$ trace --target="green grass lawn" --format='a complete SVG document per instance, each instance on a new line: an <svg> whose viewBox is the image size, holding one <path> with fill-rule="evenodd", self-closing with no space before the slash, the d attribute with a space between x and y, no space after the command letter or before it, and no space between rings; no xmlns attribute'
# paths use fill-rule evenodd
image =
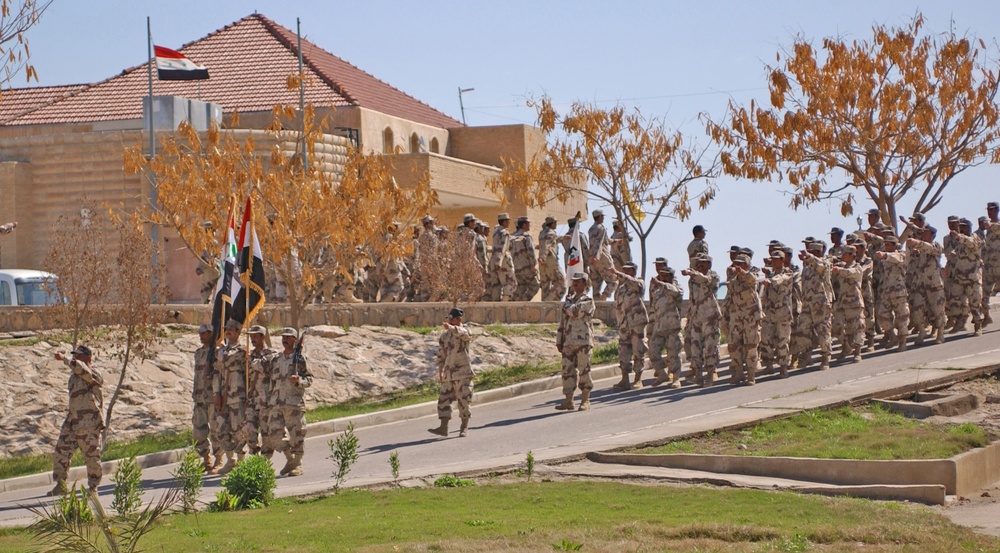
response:
<svg viewBox="0 0 1000 553"><path fill-rule="evenodd" d="M816 458L874 460L947 458L967 450L988 445L991 437L980 427L967 423L956 425L933 424L907 418L874 406L805 411L788 418L767 422L740 430L712 433L699 437L672 442L662 446L641 449L635 452L649 454L687 453L733 455L809 457Z"/></svg>
<svg viewBox="0 0 1000 553"><path fill-rule="evenodd" d="M166 517L141 545L147 551L193 552L286 551L301 553L335 551L444 551L471 552L579 550L584 551L891 551L947 552L1000 550L1000 540L955 525L927 508L896 503L801 495L788 492L642 485L580 481L480 485L475 487L343 491L340 495L312 500L283 500L265 509L232 513L204 513ZM34 550L38 544L25 531L0 531L0 550L10 553Z"/></svg>

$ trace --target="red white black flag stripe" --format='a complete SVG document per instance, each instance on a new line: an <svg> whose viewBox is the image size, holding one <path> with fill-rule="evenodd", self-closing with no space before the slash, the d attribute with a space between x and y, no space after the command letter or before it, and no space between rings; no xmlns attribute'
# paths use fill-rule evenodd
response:
<svg viewBox="0 0 1000 553"><path fill-rule="evenodd" d="M209 79L209 74L207 69L203 66L197 65L179 52L163 47L154 45L154 52L158 77L159 80L202 80Z"/></svg>
<svg viewBox="0 0 1000 553"><path fill-rule="evenodd" d="M239 273L233 275L234 281L233 288L242 285L237 293L233 302L231 318L245 326L249 323L264 304L265 277L263 265L262 253L253 222L252 202L248 196L240 231L240 240L236 263ZM234 282L239 279L239 283Z"/></svg>

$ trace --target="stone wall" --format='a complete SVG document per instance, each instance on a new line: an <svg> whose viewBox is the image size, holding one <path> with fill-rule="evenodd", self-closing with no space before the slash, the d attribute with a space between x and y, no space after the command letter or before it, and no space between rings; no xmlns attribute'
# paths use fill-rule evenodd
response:
<svg viewBox="0 0 1000 553"><path fill-rule="evenodd" d="M439 326L445 319L452 305L445 303L324 304L307 307L299 326L331 325L342 326L356 326L367 325L397 327L402 325L413 326ZM497 303L481 302L463 306L466 321L482 325L504 323L557 323L562 302L513 302ZM0 307L0 334L51 329L57 325L47 308ZM156 306L163 314L163 321L195 325L208 322L211 314L209 305L178 305ZM291 326L290 310L285 305L266 305L254 323L274 326ZM595 317L609 325L614 323L612 302L597 302ZM101 323L112 322L101 319Z"/></svg>

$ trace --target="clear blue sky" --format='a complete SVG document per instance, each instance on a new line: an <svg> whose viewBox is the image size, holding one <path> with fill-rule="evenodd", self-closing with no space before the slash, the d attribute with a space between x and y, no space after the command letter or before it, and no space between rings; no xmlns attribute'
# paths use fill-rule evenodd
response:
<svg viewBox="0 0 1000 553"><path fill-rule="evenodd" d="M523 105L526 96L550 95L559 107L580 100L639 107L645 115L659 116L703 144L706 139L696 116L702 111L721 118L729 98L744 104L753 98L767 102L764 63L773 63L777 50L799 34L817 42L828 35L860 40L870 37L873 23L905 25L919 9L926 17L926 29L974 34L992 44L1000 32L1000 2L984 0L951 2L861 1L674 2L664 1L424 1L418 2L240 1L56 0L39 26L28 34L40 85L95 82L146 60L146 17L151 16L154 42L176 49L256 10L292 30L301 17L303 35L314 43L450 115L460 119L457 87L476 88L465 95L466 119L470 126L534 122L534 112ZM757 252L756 264L767 241L777 238L792 246L808 235L826 235L832 226L855 230L854 218L841 218L838 207L821 204L792 212L780 183L757 183L722 179L716 201L687 221L662 220L650 243L650 258L665 255L675 267L683 265L691 227L699 222L709 229L708 240L718 268L730 244L749 246ZM996 167L969 171L953 181L943 202L929 214L930 223L943 229L946 216L953 213L974 219L985 213L985 202L1000 199ZM863 198L857 211L861 214L871 206ZM13 85L24 86L22 76Z"/></svg>

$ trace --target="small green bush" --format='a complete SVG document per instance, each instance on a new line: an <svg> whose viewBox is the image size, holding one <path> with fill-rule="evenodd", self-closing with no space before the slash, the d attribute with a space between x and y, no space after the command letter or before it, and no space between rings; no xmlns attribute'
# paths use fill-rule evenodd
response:
<svg viewBox="0 0 1000 553"><path fill-rule="evenodd" d="M434 485L436 487L448 488L461 487L471 487L476 485L474 481L466 479L462 479L452 475L444 475L435 480Z"/></svg>
<svg viewBox="0 0 1000 553"><path fill-rule="evenodd" d="M217 498L215 509L220 510L231 510L254 509L264 507L273 501L276 484L274 471L269 459L259 455L251 455L236 465L231 472L222 479L221 484L225 489L224 501L220 501L221 491Z"/></svg>
<svg viewBox="0 0 1000 553"><path fill-rule="evenodd" d="M358 459L358 439L354 433L354 426L352 421L344 432L334 440L328 440L328 446L332 454L328 457L336 463L336 469L334 473L334 492L338 493L343 482L350 470L352 466Z"/></svg>
<svg viewBox="0 0 1000 553"><path fill-rule="evenodd" d="M198 496L202 488L203 484L202 480L204 472L204 467L202 459L193 448L189 448L185 456L182 460L180 464L172 474L181 491L181 499L183 511L187 513L194 511L196 506Z"/></svg>
<svg viewBox="0 0 1000 553"><path fill-rule="evenodd" d="M69 491L59 498L56 507L57 511L61 516L61 520L65 521L70 524L83 525L88 525L93 522L94 518L85 489L82 486L78 488L75 483Z"/></svg>
<svg viewBox="0 0 1000 553"><path fill-rule="evenodd" d="M120 461L112 477L114 484L114 497L111 505L119 515L127 516L138 511L142 503L141 497L143 492L141 470L136 461L135 455L131 455Z"/></svg>

